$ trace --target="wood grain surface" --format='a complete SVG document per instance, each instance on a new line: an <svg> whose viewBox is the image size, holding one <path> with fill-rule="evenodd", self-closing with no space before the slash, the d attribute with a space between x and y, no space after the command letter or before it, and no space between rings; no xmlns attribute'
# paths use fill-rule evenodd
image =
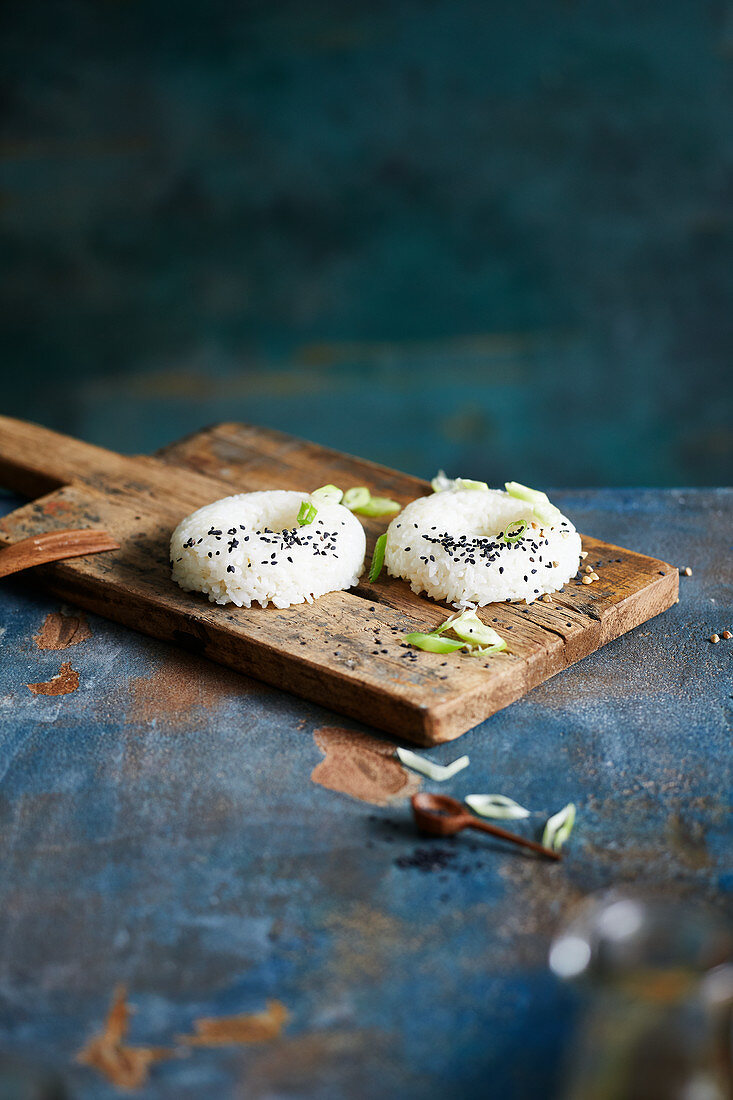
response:
<svg viewBox="0 0 733 1100"><path fill-rule="evenodd" d="M678 572L667 563L583 536L583 546L600 579L590 586L573 580L548 603L489 605L479 614L508 639L509 650L482 660L417 652L417 661L404 660L403 633L434 628L446 617L447 606L414 594L405 582L385 576L373 585L364 578L355 590L328 594L314 603L286 609L219 607L200 595L182 592L170 579L168 547L171 530L188 511L233 492L272 488L311 490L328 481L345 487L362 484L403 504L431 490L422 480L270 430L237 424L218 425L169 446L154 457L121 456L26 423L0 417L0 484L28 495L45 494L0 522L0 546L54 530L91 527L105 529L120 543L121 550L39 567L32 576L63 598L143 632L172 641L196 653L424 746L453 739L561 670L672 605L677 600ZM388 520L365 520L369 554Z"/></svg>

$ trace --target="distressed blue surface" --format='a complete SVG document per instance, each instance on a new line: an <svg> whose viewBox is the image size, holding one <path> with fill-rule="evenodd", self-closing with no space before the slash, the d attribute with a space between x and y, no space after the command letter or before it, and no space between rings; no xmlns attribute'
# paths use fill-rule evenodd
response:
<svg viewBox="0 0 733 1100"><path fill-rule="evenodd" d="M207 422L235 419L271 426L430 478L438 467L499 483L511 459L512 475L527 484L729 484L733 458L730 364L733 351L731 7L729 2L515 0L511 4L471 0L352 0L346 5L310 0L235 5L226 0L93 4L78 0L4 0L0 44L3 102L0 135L0 304L3 326L3 411L121 451L149 452Z"/></svg>
<svg viewBox="0 0 733 1100"><path fill-rule="evenodd" d="M377 808L313 784L309 773L322 758L312 731L344 722L326 710L178 655L173 649L90 615L92 638L61 653L39 651L32 638L57 603L20 578L0 586L0 846L4 855L0 885L0 1047L52 1065L80 1100L109 1100L118 1093L72 1057L103 1020L115 983L126 981L135 1008L130 1041L168 1046L199 1017L260 1010L269 997L283 1001L292 1016L278 1044L196 1051L154 1067L144 1100L177 1100L200 1097L421 1098L486 1094L546 1100L556 1096L576 1000L548 973L548 941L580 898L603 885L657 886L673 896L708 900L715 909L731 912L730 739L733 704L733 643L709 644L709 632L733 626L733 491L607 491L561 492L556 498L583 531L694 569L681 583L680 604L536 689L453 744L430 751L442 763L466 751L472 764L440 790L504 792L545 813L573 798L579 818L563 865L551 866L503 850L481 835L442 842L417 838L405 805ZM169 693L156 703L148 685L181 662L202 693L176 712ZM79 691L56 699L31 695L25 684L52 677L64 659L80 672ZM429 871L414 866L416 851L438 848L442 864Z"/></svg>

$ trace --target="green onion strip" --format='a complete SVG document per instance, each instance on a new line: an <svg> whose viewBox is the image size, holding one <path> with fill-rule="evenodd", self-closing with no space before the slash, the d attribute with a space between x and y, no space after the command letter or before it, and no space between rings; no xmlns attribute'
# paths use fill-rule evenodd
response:
<svg viewBox="0 0 733 1100"><path fill-rule="evenodd" d="M369 573L369 581L373 583L377 580L381 572L384 562L387 537L386 531L377 539Z"/></svg>
<svg viewBox="0 0 733 1100"><path fill-rule="evenodd" d="M314 503L321 504L336 504L340 503L344 494L336 485L328 484L314 491L311 495L311 499Z"/></svg>
<svg viewBox="0 0 733 1100"><path fill-rule="evenodd" d="M507 526L503 538L506 543L511 544L518 542L522 537L527 529L528 525L527 521L521 521L517 520Z"/></svg>
<svg viewBox="0 0 733 1100"><path fill-rule="evenodd" d="M317 515L317 509L310 501L303 501L298 512L297 521L300 526L303 526L311 524Z"/></svg>
<svg viewBox="0 0 733 1100"><path fill-rule="evenodd" d="M434 633L411 632L405 635L405 640L411 645L422 650L439 654L449 654L466 647L466 643L442 637Z"/></svg>
<svg viewBox="0 0 733 1100"><path fill-rule="evenodd" d="M483 656L507 650L506 641L491 627L481 622L475 610L468 609L460 614L450 618L429 633L415 632L405 635L405 639L409 644L426 651L443 654L455 652L464 648L469 656ZM451 631L460 640L456 641L445 636L446 631Z"/></svg>
<svg viewBox="0 0 733 1100"><path fill-rule="evenodd" d="M549 818L545 826L542 838L542 845L558 852L570 835L575 821L576 813L576 807L574 803L570 803Z"/></svg>
<svg viewBox="0 0 733 1100"><path fill-rule="evenodd" d="M353 511L368 503L371 498L370 490L365 487L353 487L345 491L342 500L342 504L350 510Z"/></svg>

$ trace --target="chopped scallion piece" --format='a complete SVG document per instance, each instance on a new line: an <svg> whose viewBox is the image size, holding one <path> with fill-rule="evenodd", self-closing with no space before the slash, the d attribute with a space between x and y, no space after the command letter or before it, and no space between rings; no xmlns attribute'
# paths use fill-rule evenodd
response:
<svg viewBox="0 0 733 1100"><path fill-rule="evenodd" d="M375 497L370 496L369 500L365 503L355 507L351 507L352 512L369 517L378 517L394 513L400 511L400 506L397 502L387 498Z"/></svg>
<svg viewBox="0 0 733 1100"><path fill-rule="evenodd" d="M342 503L353 512L370 517L378 517L400 511L400 505L396 502L387 498L373 497L367 487L354 487L347 490L343 495Z"/></svg>
<svg viewBox="0 0 733 1100"><path fill-rule="evenodd" d="M314 491L311 495L311 499L314 503L323 504L337 504L341 501L344 494L336 485L328 484Z"/></svg>
<svg viewBox="0 0 733 1100"><path fill-rule="evenodd" d="M298 512L297 521L300 526L308 525L313 522L317 514L317 510L315 506L308 501L303 501Z"/></svg>
<svg viewBox="0 0 733 1100"><path fill-rule="evenodd" d="M467 656L474 657L481 657L508 650L506 642L502 640L501 644L492 645L484 647L473 647L468 649Z"/></svg>
<svg viewBox="0 0 733 1100"><path fill-rule="evenodd" d="M551 526L555 524L561 515L560 511L552 504L545 493L528 487L516 482L509 482L504 484L507 494L531 504L535 515L538 520Z"/></svg>
<svg viewBox="0 0 733 1100"><path fill-rule="evenodd" d="M517 520L507 525L506 529L503 536L503 541L510 544L517 542L521 539L527 529L528 525L527 521L521 521Z"/></svg>
<svg viewBox="0 0 733 1100"><path fill-rule="evenodd" d="M456 489L471 490L488 491L489 487L486 482L460 478L456 479Z"/></svg>
<svg viewBox="0 0 733 1100"><path fill-rule="evenodd" d="M474 812L482 816L500 819L523 819L529 817L531 812L509 797L497 794L475 794L466 796L464 800Z"/></svg>
<svg viewBox="0 0 733 1100"><path fill-rule="evenodd" d="M447 620L435 630L434 634L442 634L446 631L452 631L457 637L473 646L485 646L495 653L506 648L506 642L493 628L483 623L479 618L475 610L469 609Z"/></svg>
<svg viewBox="0 0 733 1100"><path fill-rule="evenodd" d="M427 759L409 750L397 747L396 753L401 762L412 769L419 772L434 781L441 782L450 778L469 764L469 757L465 755L444 766L438 765Z"/></svg>
<svg viewBox="0 0 733 1100"><path fill-rule="evenodd" d="M431 486L434 492L440 492L454 490L482 490L487 491L489 487L485 482L462 478L452 479L448 478L443 470L439 470L438 474L431 480Z"/></svg>
<svg viewBox="0 0 733 1100"><path fill-rule="evenodd" d="M549 503L549 499L545 493L528 487L516 482L509 482L505 484L505 490L509 495L533 504L541 502L545 503Z"/></svg>
<svg viewBox="0 0 733 1100"><path fill-rule="evenodd" d="M413 632L405 635L405 641L419 649L430 652L440 654L448 654L464 648L466 643L455 641L430 633Z"/></svg>
<svg viewBox="0 0 733 1100"><path fill-rule="evenodd" d="M369 579L372 583L377 580L381 572L384 562L387 537L386 531L377 539L369 573Z"/></svg>
<svg viewBox="0 0 733 1100"><path fill-rule="evenodd" d="M369 502L371 495L368 488L364 487L353 487L345 491L342 501L343 505L352 511L360 507Z"/></svg>
<svg viewBox="0 0 733 1100"><path fill-rule="evenodd" d="M431 487L435 493L448 490L453 486L453 481L447 477L444 471L440 469L435 477L431 481Z"/></svg>
<svg viewBox="0 0 733 1100"><path fill-rule="evenodd" d="M575 804L570 803L557 813L550 817L546 824L543 832L542 841L543 846L550 848L555 851L559 851L570 835L575 821L576 811Z"/></svg>

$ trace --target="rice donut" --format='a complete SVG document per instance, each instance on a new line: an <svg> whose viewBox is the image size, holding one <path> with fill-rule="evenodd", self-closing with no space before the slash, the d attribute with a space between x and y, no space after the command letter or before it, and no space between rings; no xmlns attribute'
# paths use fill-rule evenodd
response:
<svg viewBox="0 0 733 1100"><path fill-rule="evenodd" d="M533 601L543 594L558 590L578 571L582 543L571 522L552 506L553 521L551 525L537 519L532 504L499 490L457 487L439 491L410 503L389 525L385 549L385 564L390 575L405 578L415 593L425 592L432 598L449 602L457 608L503 601ZM517 541L506 541L506 532L517 522L525 522L527 527Z"/></svg>
<svg viewBox="0 0 733 1100"><path fill-rule="evenodd" d="M360 522L344 505L318 502L315 520L301 527L296 520L302 502L311 500L309 493L275 490L240 494L224 498L190 513L176 528L171 538L170 553L173 580L184 590L204 592L212 603L251 607L254 602L264 608L270 603L279 608L313 600L328 592L350 588L357 583L364 566L365 534Z"/></svg>

